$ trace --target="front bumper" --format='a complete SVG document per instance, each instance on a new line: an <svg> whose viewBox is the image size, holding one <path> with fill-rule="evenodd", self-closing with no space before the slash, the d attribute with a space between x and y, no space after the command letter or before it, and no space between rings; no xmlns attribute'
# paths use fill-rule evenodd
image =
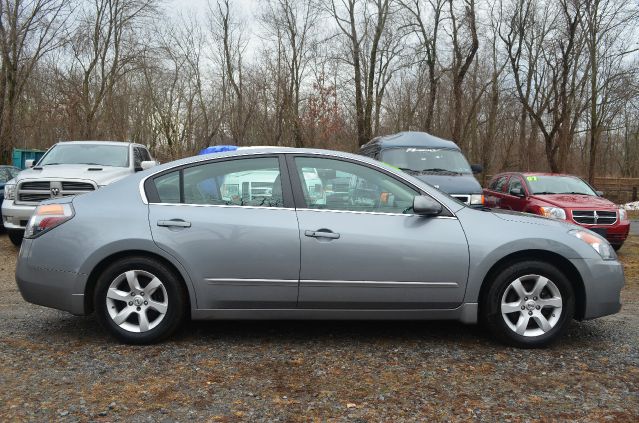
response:
<svg viewBox="0 0 639 423"><path fill-rule="evenodd" d="M585 292L585 306L583 319L586 320L617 313L621 308L621 291L624 285L625 281L622 264L615 260L587 259L574 259L570 261L577 269L581 275L583 281Z"/></svg>
<svg viewBox="0 0 639 423"><path fill-rule="evenodd" d="M73 272L37 267L29 264L29 260L33 239L23 239L16 267L15 277L20 292L25 301L35 304L69 312L76 315L85 315L84 292L74 292L78 279L86 279L87 275Z"/></svg>
<svg viewBox="0 0 639 423"><path fill-rule="evenodd" d="M5 200L2 203L2 208L1 208L3 223L6 229L13 229L24 230L36 207L37 206L16 205L13 200Z"/></svg>
<svg viewBox="0 0 639 423"><path fill-rule="evenodd" d="M628 236L630 228L630 221L627 220L623 221L618 221L612 225L600 225L584 224L577 222L572 219L569 219L568 222L596 232L599 230L605 230L605 238L613 245L620 245L624 243Z"/></svg>

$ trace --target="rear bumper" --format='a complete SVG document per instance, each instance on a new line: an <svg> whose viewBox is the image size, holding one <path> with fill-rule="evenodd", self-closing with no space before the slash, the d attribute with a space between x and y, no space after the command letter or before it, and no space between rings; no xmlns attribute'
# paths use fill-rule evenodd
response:
<svg viewBox="0 0 639 423"><path fill-rule="evenodd" d="M23 230L26 228L26 224L35 210L36 206L27 206L17 205L11 200L4 200L2 203L2 210L1 208L3 223L5 228Z"/></svg>
<svg viewBox="0 0 639 423"><path fill-rule="evenodd" d="M77 273L33 266L29 264L30 253L33 240L24 238L17 261L15 278L20 292L25 301L35 304L69 312L76 315L85 315L84 293L73 292L78 279L86 278L86 275Z"/></svg>
<svg viewBox="0 0 639 423"><path fill-rule="evenodd" d="M615 260L587 259L574 259L570 261L577 269L581 275L583 281L585 292L585 306L583 318L586 320L613 314L619 312L621 308L621 291L624 285L625 281L622 264Z"/></svg>

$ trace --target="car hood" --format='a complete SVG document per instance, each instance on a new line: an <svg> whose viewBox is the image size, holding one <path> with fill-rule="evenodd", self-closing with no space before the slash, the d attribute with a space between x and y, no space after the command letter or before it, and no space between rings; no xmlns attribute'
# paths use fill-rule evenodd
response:
<svg viewBox="0 0 639 423"><path fill-rule="evenodd" d="M418 174L413 174L413 176L449 194L481 194L482 190L481 186L474 176L470 174L443 174L422 173Z"/></svg>
<svg viewBox="0 0 639 423"><path fill-rule="evenodd" d="M491 209L491 212L497 217L506 221L523 223L555 227L559 229L564 229L568 230L580 227L577 226L562 220L552 219L537 215L502 209Z"/></svg>
<svg viewBox="0 0 639 423"><path fill-rule="evenodd" d="M16 181L19 182L26 179L42 179L63 180L67 179L80 180L89 180L94 182L98 185L106 185L131 174L131 170L127 168L87 165L52 165L41 168L35 168L24 170L18 174Z"/></svg>
<svg viewBox="0 0 639 423"><path fill-rule="evenodd" d="M613 209L617 206L612 202L604 198L595 196L587 195L563 194L547 194L545 195L533 195L531 198L537 199L562 208L611 208Z"/></svg>

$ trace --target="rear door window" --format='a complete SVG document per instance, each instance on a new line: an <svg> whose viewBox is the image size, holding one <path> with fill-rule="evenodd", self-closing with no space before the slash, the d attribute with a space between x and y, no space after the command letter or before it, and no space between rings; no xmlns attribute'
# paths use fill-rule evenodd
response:
<svg viewBox="0 0 639 423"><path fill-rule="evenodd" d="M159 199L159 203L175 203L199 205L226 205L260 207L283 207L283 198L278 157L238 159L194 165L177 171L161 175L153 180Z"/></svg>
<svg viewBox="0 0 639 423"><path fill-rule="evenodd" d="M498 192L502 192L505 184L509 176L505 175L497 178L491 183L490 189L493 191Z"/></svg>

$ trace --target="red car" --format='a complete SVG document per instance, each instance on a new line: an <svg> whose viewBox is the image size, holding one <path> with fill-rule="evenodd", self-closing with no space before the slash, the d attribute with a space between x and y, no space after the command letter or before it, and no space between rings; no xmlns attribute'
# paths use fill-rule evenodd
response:
<svg viewBox="0 0 639 423"><path fill-rule="evenodd" d="M582 226L605 237L616 250L620 248L628 236L630 224L625 210L621 209L612 202L600 196L604 193L595 191L587 182L575 176L559 174L541 173L522 173L511 172L494 175L488 187L484 189L486 207L506 209L535 214L551 218L560 219Z"/></svg>

